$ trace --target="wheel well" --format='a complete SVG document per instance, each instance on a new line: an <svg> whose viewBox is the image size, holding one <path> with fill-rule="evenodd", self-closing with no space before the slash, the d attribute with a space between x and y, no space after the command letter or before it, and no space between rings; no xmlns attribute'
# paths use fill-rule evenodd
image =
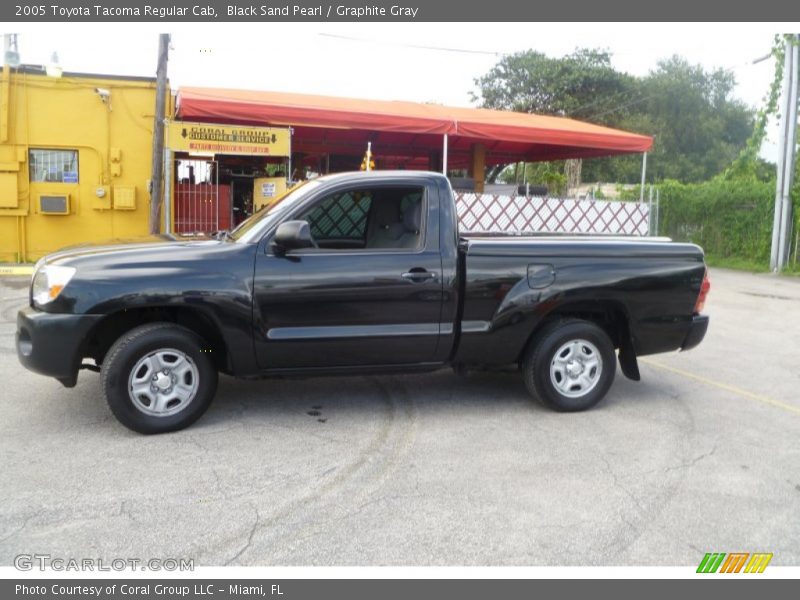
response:
<svg viewBox="0 0 800 600"><path fill-rule="evenodd" d="M229 355L223 338L219 329L212 319L200 310L188 307L149 307L145 308L128 309L110 314L100 321L89 334L83 344L82 355L93 359L100 366L112 344L127 331L144 324L155 322L170 322L182 326L198 335L208 346L213 362L219 371L230 373Z"/></svg>
<svg viewBox="0 0 800 600"><path fill-rule="evenodd" d="M592 322L602 328L610 338L615 348L623 348L629 346L631 342L629 323L625 310L620 304L612 301L587 301L583 302L576 302L563 305L546 314L536 325L522 349L518 360L521 360L526 349L538 333L555 321L567 318L576 318Z"/></svg>

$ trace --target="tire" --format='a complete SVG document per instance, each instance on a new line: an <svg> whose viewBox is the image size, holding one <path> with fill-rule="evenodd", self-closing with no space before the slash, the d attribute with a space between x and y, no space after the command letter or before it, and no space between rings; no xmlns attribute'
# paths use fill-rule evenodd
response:
<svg viewBox="0 0 800 600"><path fill-rule="evenodd" d="M536 335L526 352L522 364L524 381L529 393L547 407L560 412L574 412L586 410L597 404L607 393L614 379L616 367L616 357L613 343L605 331L592 322L576 319L569 319L555 322Z"/></svg>
<svg viewBox="0 0 800 600"><path fill-rule="evenodd" d="M108 405L118 421L133 431L145 434L163 433L182 429L190 425L202 416L209 406L216 392L218 373L206 353L202 352L203 341L188 329L170 323L162 322L143 325L127 332L114 343L106 355L102 368L102 384Z"/></svg>

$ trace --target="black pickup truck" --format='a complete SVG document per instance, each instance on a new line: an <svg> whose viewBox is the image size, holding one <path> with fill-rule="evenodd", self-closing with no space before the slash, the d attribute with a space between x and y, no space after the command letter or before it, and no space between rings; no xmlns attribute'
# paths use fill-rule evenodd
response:
<svg viewBox="0 0 800 600"><path fill-rule="evenodd" d="M453 193L447 178L435 173L406 171L337 174L314 179L297 186L267 210L256 214L232 231L205 240L152 239L126 244L78 247L54 253L39 261L32 280L29 305L18 313L17 352L23 366L73 387L80 369L98 370L110 409L125 426L144 434L186 428L204 413L216 392L218 373L247 378L435 370L447 366L460 370L518 365L529 393L547 406L560 411L579 411L597 404L612 385L618 355L622 373L638 381L637 356L695 347L707 333L708 317L701 314L709 285L701 248L660 239L548 236L460 237Z"/></svg>

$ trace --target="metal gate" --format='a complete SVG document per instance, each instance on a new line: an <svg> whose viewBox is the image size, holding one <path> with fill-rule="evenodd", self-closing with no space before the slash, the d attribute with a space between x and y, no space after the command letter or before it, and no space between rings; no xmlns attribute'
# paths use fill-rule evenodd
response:
<svg viewBox="0 0 800 600"><path fill-rule="evenodd" d="M175 181L173 190L174 222L173 232L181 234L208 233L220 230L220 195L219 176L218 162L214 160L175 159ZM230 205L228 193L228 207Z"/></svg>

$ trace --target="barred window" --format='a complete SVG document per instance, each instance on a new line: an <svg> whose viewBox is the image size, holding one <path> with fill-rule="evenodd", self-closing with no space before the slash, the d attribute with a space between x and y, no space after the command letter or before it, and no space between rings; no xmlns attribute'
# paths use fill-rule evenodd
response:
<svg viewBox="0 0 800 600"><path fill-rule="evenodd" d="M30 149L29 154L30 182L78 183L79 179L78 172L78 150L38 149Z"/></svg>

